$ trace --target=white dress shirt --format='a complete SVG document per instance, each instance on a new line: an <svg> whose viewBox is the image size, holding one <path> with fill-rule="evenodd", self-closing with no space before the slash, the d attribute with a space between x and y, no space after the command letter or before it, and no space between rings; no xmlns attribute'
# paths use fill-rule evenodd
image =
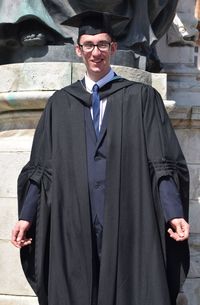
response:
<svg viewBox="0 0 200 305"><path fill-rule="evenodd" d="M115 74L113 70L111 68L110 71L102 78L96 82L95 82L89 78L87 74L85 74L85 82L86 90L90 93L92 93L92 89L95 83L96 84L100 87L98 88L100 88L104 86L107 83L112 80ZM100 131L101 127L105 110L106 109L107 99L108 98L103 98L105 99L100 100L100 110L99 125L99 129ZM91 113L92 119L93 117L92 106L91 108Z"/></svg>

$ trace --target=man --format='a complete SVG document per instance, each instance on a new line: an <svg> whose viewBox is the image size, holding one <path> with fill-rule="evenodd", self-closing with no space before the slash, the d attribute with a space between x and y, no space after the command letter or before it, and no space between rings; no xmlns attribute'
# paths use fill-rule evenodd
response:
<svg viewBox="0 0 200 305"><path fill-rule="evenodd" d="M114 16L96 12L84 12L68 20L67 25L79 27L78 42L75 53L84 60L87 71L84 79L58 91L51 97L43 113L35 134L30 161L21 172L19 179L19 203L20 219L15 226L12 233L12 243L21 250L22 264L27 278L38 297L40 305L66 305L70 304L83 305L175 305L177 295L187 273L189 257L187 239L189 234L188 215L188 170L182 153L159 94L150 86L125 80L114 73L110 66L110 59L117 49L117 44L113 36L113 23L121 21Z"/></svg>

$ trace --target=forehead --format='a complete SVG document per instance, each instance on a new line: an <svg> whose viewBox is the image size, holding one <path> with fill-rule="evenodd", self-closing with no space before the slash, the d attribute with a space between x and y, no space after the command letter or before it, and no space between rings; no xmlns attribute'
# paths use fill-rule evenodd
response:
<svg viewBox="0 0 200 305"><path fill-rule="evenodd" d="M91 35L85 34L81 35L80 39L80 43L87 42L91 42L95 43L99 41L111 41L111 38L109 34L107 33L99 33L101 34Z"/></svg>

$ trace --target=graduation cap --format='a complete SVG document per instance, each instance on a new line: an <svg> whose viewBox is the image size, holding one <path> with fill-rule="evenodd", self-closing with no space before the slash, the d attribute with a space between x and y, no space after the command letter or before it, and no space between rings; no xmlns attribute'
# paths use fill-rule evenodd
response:
<svg viewBox="0 0 200 305"><path fill-rule="evenodd" d="M115 26L119 26L120 23L124 22L128 23L130 19L127 17L118 15L114 15L110 13L106 12L89 11L85 11L81 13L73 16L68 19L61 24L64 25L75 27L79 29L78 33L78 37L79 37L84 34L91 35L95 35L101 33L108 33L113 39L115 35L114 32Z"/></svg>

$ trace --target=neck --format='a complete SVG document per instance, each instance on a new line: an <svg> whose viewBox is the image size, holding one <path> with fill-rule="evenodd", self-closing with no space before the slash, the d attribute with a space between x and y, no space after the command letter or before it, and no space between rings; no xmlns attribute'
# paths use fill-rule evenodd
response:
<svg viewBox="0 0 200 305"><path fill-rule="evenodd" d="M103 78L110 72L111 68L109 68L108 71L102 74L97 74L99 75L92 74L92 75L87 72L87 75L92 81L97 82Z"/></svg>

